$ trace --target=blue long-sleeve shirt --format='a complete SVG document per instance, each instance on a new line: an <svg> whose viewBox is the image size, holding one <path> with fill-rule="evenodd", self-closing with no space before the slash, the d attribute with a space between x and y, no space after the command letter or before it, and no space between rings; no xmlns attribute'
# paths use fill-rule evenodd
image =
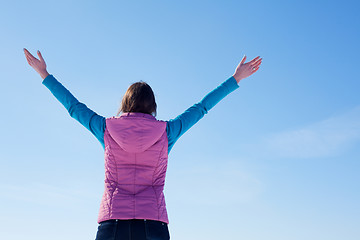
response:
<svg viewBox="0 0 360 240"><path fill-rule="evenodd" d="M239 87L234 77L231 77L224 82L208 94L199 102L193 105L180 115L173 119L166 121L167 125L166 129L168 140L168 153L170 151L177 140L189 129L195 124L213 107L227 95ZM74 118L90 131L99 141L105 149L104 140L104 134L106 126L106 118L99 115L90 109L84 104L80 102L59 82L55 79L53 75L48 75L43 81L43 83L69 112L70 116Z"/></svg>

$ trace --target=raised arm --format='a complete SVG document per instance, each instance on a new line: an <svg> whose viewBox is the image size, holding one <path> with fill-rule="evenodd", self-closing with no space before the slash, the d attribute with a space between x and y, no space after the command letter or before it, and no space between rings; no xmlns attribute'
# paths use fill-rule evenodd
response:
<svg viewBox="0 0 360 240"><path fill-rule="evenodd" d="M86 106L86 105L80 102L59 82L51 75L47 71L45 62L39 50L37 53L40 59L36 59L31 53L24 49L25 56L29 64L34 70L38 72L43 79L43 83L52 93L66 109L69 113L71 117L75 119L90 131L99 140L103 147L104 147L105 118L97 114Z"/></svg>
<svg viewBox="0 0 360 240"><path fill-rule="evenodd" d="M245 63L246 57L245 55L237 67L234 74L227 80L204 97L200 102L195 104L189 108L183 113L178 116L174 119L167 121L168 148L170 153L170 151L177 140L189 129L195 124L212 108L225 97L240 86L237 84L243 79L250 76L258 70L262 60L259 56L247 63Z"/></svg>

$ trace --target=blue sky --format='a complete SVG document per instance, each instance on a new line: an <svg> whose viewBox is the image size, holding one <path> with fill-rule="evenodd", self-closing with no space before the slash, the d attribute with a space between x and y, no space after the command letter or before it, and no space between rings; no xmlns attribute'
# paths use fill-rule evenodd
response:
<svg viewBox="0 0 360 240"><path fill-rule="evenodd" d="M141 80L147 81L155 92L158 105L158 119L167 120L175 117L231 76L245 53L249 60L259 55L264 59L260 70L252 76L240 82L240 87L211 110L209 114L178 140L170 154L165 192L170 222L169 226L172 239L274 239L279 240L296 239L359 239L360 206L359 177L360 110L358 58L360 52L359 5L356 1L134 1L35 1L5 1L0 9L1 31L0 79L3 91L0 97L2 116L1 121L0 182L0 239L95 239L97 214L103 189L103 149L94 136L67 114L65 110L41 83L41 78L28 66L22 51L24 47L33 53L39 49L47 63L49 72L67 87L77 98L99 114L108 117L115 115L122 96L131 83Z"/></svg>

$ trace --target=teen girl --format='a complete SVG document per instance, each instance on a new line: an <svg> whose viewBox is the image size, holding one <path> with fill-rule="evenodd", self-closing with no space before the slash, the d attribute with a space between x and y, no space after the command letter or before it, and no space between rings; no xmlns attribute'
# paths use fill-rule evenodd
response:
<svg viewBox="0 0 360 240"><path fill-rule="evenodd" d="M70 116L74 118L95 135L105 149L105 188L100 207L98 218L99 223L96 240L117 240L122 239L141 240L170 239L168 228L168 219L164 196L163 192L168 159L168 154L179 137L196 123L215 105L227 95L238 88L238 83L258 70L262 61L259 56L245 64L246 56L244 56L233 75L219 86L204 97L200 102L195 104L174 119L167 121L160 121L155 118L157 106L153 92L149 85L144 82L136 82L129 87L124 96L119 111L120 116L108 118L100 116L91 110L84 104L80 102L60 83L51 75L47 71L45 62L40 52L37 52L39 59L35 58L31 53L24 49L25 56L30 66L40 74L44 84L69 112Z"/></svg>

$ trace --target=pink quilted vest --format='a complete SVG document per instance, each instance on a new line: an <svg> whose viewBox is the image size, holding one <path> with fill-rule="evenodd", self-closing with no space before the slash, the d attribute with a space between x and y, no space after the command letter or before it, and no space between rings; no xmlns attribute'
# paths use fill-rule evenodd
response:
<svg viewBox="0 0 360 240"><path fill-rule="evenodd" d="M164 187L168 156L168 142L166 130L166 122L156 120L152 115L140 113L124 113L119 118L114 117L106 119L106 127L104 135L105 151L105 188L100 207L98 222L100 222L111 219L145 219L161 221L168 223L168 219L163 191Z"/></svg>

